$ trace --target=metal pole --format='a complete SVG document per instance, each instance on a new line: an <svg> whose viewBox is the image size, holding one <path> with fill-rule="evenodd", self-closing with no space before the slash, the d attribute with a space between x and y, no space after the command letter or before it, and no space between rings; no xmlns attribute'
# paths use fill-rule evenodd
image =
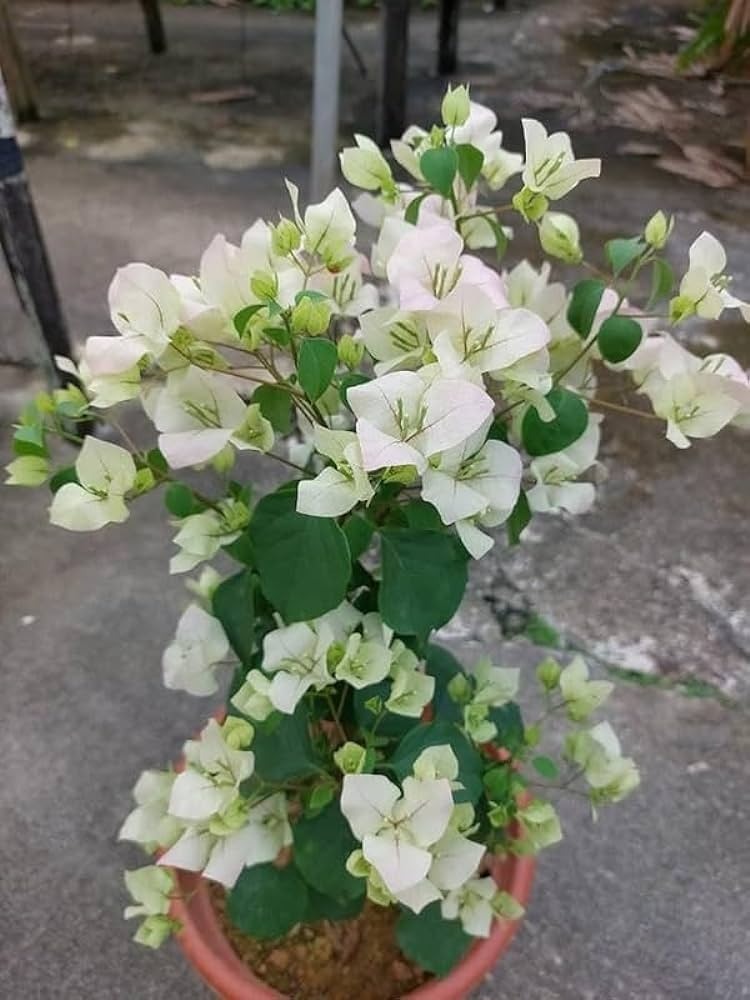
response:
<svg viewBox="0 0 750 1000"><path fill-rule="evenodd" d="M155 54L159 54L166 51L167 45L161 12L159 4L159 0L140 0L143 9L147 32L151 51Z"/></svg>
<svg viewBox="0 0 750 1000"><path fill-rule="evenodd" d="M315 24L314 78L313 87L312 144L310 199L315 202L321 199L335 186L337 175L337 162L341 49L343 18L343 0L318 0Z"/></svg>
<svg viewBox="0 0 750 1000"><path fill-rule="evenodd" d="M450 75L456 72L457 62L458 32L460 0L441 0L439 19L438 54L438 63L437 70L440 75Z"/></svg>
<svg viewBox="0 0 750 1000"><path fill-rule="evenodd" d="M50 367L55 354L72 357L71 345L39 224L25 176L22 155L15 136L15 127L3 78L0 71L0 241L21 306L47 345Z"/></svg>
<svg viewBox="0 0 750 1000"><path fill-rule="evenodd" d="M406 122L407 59L408 51L410 0L381 0L381 46L377 140L381 146L387 145L390 139L399 137L404 130Z"/></svg>

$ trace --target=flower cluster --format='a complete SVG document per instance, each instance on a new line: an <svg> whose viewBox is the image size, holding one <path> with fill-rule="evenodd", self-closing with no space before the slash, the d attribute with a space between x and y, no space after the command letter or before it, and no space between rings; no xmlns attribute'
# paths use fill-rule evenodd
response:
<svg viewBox="0 0 750 1000"><path fill-rule="evenodd" d="M668 439L681 449L730 425L750 426L750 377L728 354L698 357L681 344L679 327L691 318L715 319L728 307L750 320L750 307L734 295L723 248L708 232L696 238L679 281L665 256L673 221L658 211L637 234L612 238L598 264L585 259L578 222L556 206L577 185L599 176L600 161L576 158L569 137L524 119L524 154L505 150L495 115L458 86L445 94L441 122L429 129L409 127L387 157L364 135L340 155L343 177L361 192L351 205L339 188L318 204L300 207L298 189L288 183L289 209L274 221L256 221L235 245L219 234L207 247L194 275L169 275L142 262L119 269L109 290L114 336L89 337L77 365L61 361L71 384L33 400L17 423L9 483L52 488L51 521L72 531L89 531L124 522L140 496L161 488L175 531L171 573L202 571L162 661L165 686L202 697L216 694L226 665L233 671L225 707L184 750L180 771L145 771L120 836L159 853L157 864L126 875L142 942L156 946L173 928L168 907L180 884L169 872L186 869L226 885L228 917L251 935L274 937L301 920L345 919L370 900L402 908L407 942L431 934L432 971L442 974L440 928L486 937L497 919L516 919L523 910L492 878L491 857L534 853L561 840L561 825L550 798L555 790L577 790L595 810L624 798L639 783L638 771L607 722L590 722L613 687L578 658L564 666L546 659L536 671L547 709L537 722L524 722L516 701L522 672L482 659L469 671L432 639L461 605L470 564L497 544L501 524L511 545L538 513L584 514L595 501L601 422L609 408L662 422ZM293 478L265 497L253 495L249 452L293 469ZM510 223L537 231L542 262L496 266L514 237ZM153 441L137 446L121 428L113 409L137 400L153 427ZM636 397L632 407L604 392L596 368L608 368ZM82 446L72 465L58 466L49 444L55 435ZM378 232L368 257L356 250L356 215ZM551 718L566 720L557 750L539 753ZM120 443L76 432L97 419L111 423ZM551 270L584 264L587 274L568 288ZM646 273L653 289L647 304L634 304Z"/></svg>

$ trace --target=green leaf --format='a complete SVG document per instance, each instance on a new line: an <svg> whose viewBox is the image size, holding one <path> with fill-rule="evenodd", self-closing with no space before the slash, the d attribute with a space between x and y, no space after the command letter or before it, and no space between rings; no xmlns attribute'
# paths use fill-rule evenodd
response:
<svg viewBox="0 0 750 1000"><path fill-rule="evenodd" d="M563 450L581 437L588 424L588 413L585 403L580 397L566 389L556 387L549 392L545 398L555 412L554 419L544 422L533 405L528 409L522 421L522 437L525 450L533 457L556 453Z"/></svg>
<svg viewBox="0 0 750 1000"><path fill-rule="evenodd" d="M351 574L351 559L346 537L334 519L309 516L296 513L296 483L293 490L282 490L266 496L257 504L249 528L251 542L264 596L279 612L286 623L313 619L337 607L344 599Z"/></svg>
<svg viewBox="0 0 750 1000"><path fill-rule="evenodd" d="M558 768L554 760L546 756L537 756L532 759L532 765L537 772L543 777L550 780L555 779L559 773Z"/></svg>
<svg viewBox="0 0 750 1000"><path fill-rule="evenodd" d="M50 478L49 483L50 490L55 494L59 488L67 483L79 483L75 466L70 466L59 470Z"/></svg>
<svg viewBox="0 0 750 1000"><path fill-rule="evenodd" d="M254 722L255 732L252 747L255 757L255 773L264 781L276 783L307 776L318 772L321 766L315 755L309 733L309 714L304 703L300 703L293 715L275 713L262 723Z"/></svg>
<svg viewBox="0 0 750 1000"><path fill-rule="evenodd" d="M243 664L249 668L255 644L255 615L254 611L255 579L249 570L244 570L225 580L216 588L212 601L213 614L220 622L235 653Z"/></svg>
<svg viewBox="0 0 750 1000"><path fill-rule="evenodd" d="M265 304L256 304L245 307L236 313L233 319L233 324L237 333L240 337L244 336L250 319L262 309L265 308Z"/></svg>
<svg viewBox="0 0 750 1000"><path fill-rule="evenodd" d="M271 424L275 431L281 434L288 434L292 427L292 409L293 405L291 392L276 385L260 385L252 395L251 401L259 405L262 414Z"/></svg>
<svg viewBox="0 0 750 1000"><path fill-rule="evenodd" d="M606 286L600 279L584 279L574 286L572 297L567 310L567 317L568 321L575 331L584 339L589 335Z"/></svg>
<svg viewBox="0 0 750 1000"><path fill-rule="evenodd" d="M463 667L450 651L436 644L429 644L426 651L425 664L426 673L435 678L435 692L432 704L434 715L439 721L454 722L461 720L461 711L459 707L448 694L447 687L452 678L458 674L466 674Z"/></svg>
<svg viewBox="0 0 750 1000"><path fill-rule="evenodd" d="M652 276L652 282L651 293L648 302L649 309L656 302L671 295L674 284L674 274L672 268L666 261L661 258L657 258L653 261Z"/></svg>
<svg viewBox="0 0 750 1000"><path fill-rule="evenodd" d="M497 734L493 741L496 746L506 748L512 755L524 745L524 726L519 706L514 702L510 702L498 708L492 708L489 713L489 718L497 728Z"/></svg>
<svg viewBox="0 0 750 1000"><path fill-rule="evenodd" d="M325 391L331 383L337 362L337 352L336 347L329 339L321 338L303 338L298 357L298 376L301 387L309 398L313 401L317 400Z"/></svg>
<svg viewBox="0 0 750 1000"><path fill-rule="evenodd" d="M467 580L467 555L461 544L453 536L432 531L394 528L381 530L381 548L382 580L379 593L379 609L384 621L398 633L423 636L447 623L457 610L465 591Z"/></svg>
<svg viewBox="0 0 750 1000"><path fill-rule="evenodd" d="M373 535L375 526L371 521L359 514L351 514L343 524L343 530L348 542L351 558L353 562L359 559L369 546Z"/></svg>
<svg viewBox="0 0 750 1000"><path fill-rule="evenodd" d="M236 561L247 566L254 566L254 555L249 533L246 528L235 541L223 546L223 550Z"/></svg>
<svg viewBox="0 0 750 1000"><path fill-rule="evenodd" d="M415 225L417 223L420 209L423 201L429 196L431 192L427 191L415 198L409 203L404 216L406 222Z"/></svg>
<svg viewBox="0 0 750 1000"><path fill-rule="evenodd" d="M463 930L460 921L442 919L440 902L436 902L429 905L418 914L404 910L396 925L396 938L403 953L422 968L439 976L445 976L458 962L472 945L475 939Z"/></svg>
<svg viewBox="0 0 750 1000"><path fill-rule="evenodd" d="M305 814L310 817L318 815L332 800L336 792L336 786L330 783L323 783L315 786L311 789L307 798L305 809Z"/></svg>
<svg viewBox="0 0 750 1000"><path fill-rule="evenodd" d="M638 347L642 339L643 333L640 324L630 317L615 315L606 319L602 324L597 335L597 342L603 358L611 363L617 364L629 358Z"/></svg>
<svg viewBox="0 0 750 1000"><path fill-rule="evenodd" d="M484 788L488 799L496 803L503 803L511 797L512 791L512 780L513 774L511 766L506 763L501 763L485 772L483 779Z"/></svg>
<svg viewBox="0 0 750 1000"><path fill-rule="evenodd" d="M532 514L526 494L522 489L517 501L506 523L506 528L508 544L512 546L519 543L522 533L531 520Z"/></svg>
<svg viewBox="0 0 750 1000"><path fill-rule="evenodd" d="M308 906L308 892L305 883L293 864L280 869L269 863L245 868L234 887L227 895L227 913L233 925L245 933L261 940L274 939L282 936L298 923L304 921Z"/></svg>
<svg viewBox="0 0 750 1000"><path fill-rule="evenodd" d="M201 512L206 506L196 499L191 488L184 484L176 482L169 484L164 494L164 502L167 509L174 517L183 518Z"/></svg>
<svg viewBox="0 0 750 1000"><path fill-rule="evenodd" d="M169 465L159 448L155 447L146 452L146 465L151 468L154 473L164 476L169 473Z"/></svg>
<svg viewBox="0 0 750 1000"><path fill-rule="evenodd" d="M43 426L34 424L21 426L16 429L13 436L13 450L16 455L21 456L47 457L48 453L45 441L45 435Z"/></svg>
<svg viewBox="0 0 750 1000"><path fill-rule="evenodd" d="M347 858L359 845L341 811L339 801L333 801L316 816L299 820L294 827L294 862L307 883L320 893L339 901L349 900L363 896L366 888L365 881L349 874L345 866Z"/></svg>
<svg viewBox="0 0 750 1000"><path fill-rule="evenodd" d="M444 197L450 197L453 183L458 169L458 156L454 148L446 146L438 149L428 149L421 157L419 163L422 174L429 185Z"/></svg>
<svg viewBox="0 0 750 1000"><path fill-rule="evenodd" d="M467 189L470 189L480 175L485 159L483 152L476 147L470 144L459 144L455 146L455 150L457 157L457 166L458 172L464 183Z"/></svg>
<svg viewBox="0 0 750 1000"><path fill-rule="evenodd" d="M605 245L605 253L616 278L626 267L642 255L646 248L640 237L618 238L608 241Z"/></svg>
<svg viewBox="0 0 750 1000"><path fill-rule="evenodd" d="M401 508L407 525L411 528L443 533L445 529L438 513L434 506L420 499L411 500Z"/></svg>
<svg viewBox="0 0 750 1000"><path fill-rule="evenodd" d="M454 791L454 799L459 802L463 801L476 802L482 793L482 758L464 734L456 725L442 721L417 724L406 734L399 744L390 762L397 776L401 781L412 772L414 762L423 750L429 747L447 744L453 749L459 764L459 779L465 789Z"/></svg>
<svg viewBox="0 0 750 1000"><path fill-rule="evenodd" d="M280 327L265 327L263 331L264 337L280 347L285 348L289 346L291 342L291 335L290 330L286 327L282 326Z"/></svg>
<svg viewBox="0 0 750 1000"><path fill-rule="evenodd" d="M357 897L340 901L317 892L308 886L308 908L304 919L304 923L314 923L322 920L337 921L349 920L355 918L362 910L366 901L366 897L364 893Z"/></svg>

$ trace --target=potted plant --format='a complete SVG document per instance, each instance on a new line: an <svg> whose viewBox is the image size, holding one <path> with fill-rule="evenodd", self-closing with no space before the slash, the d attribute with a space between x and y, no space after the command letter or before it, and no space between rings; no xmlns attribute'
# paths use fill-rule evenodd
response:
<svg viewBox="0 0 750 1000"><path fill-rule="evenodd" d="M89 337L70 386L39 397L24 410L15 433L10 483L52 487L51 523L79 532L125 521L141 495L161 488L176 531L172 574L201 570L162 662L165 686L211 699L228 680L225 705L185 747L176 767L142 773L120 835L155 854L153 863L125 875L134 903L124 915L143 917L135 940L156 947L174 931L206 981L223 997L460 997L482 977L508 943L529 896L535 854L563 835L550 796L556 788L576 791L596 809L621 800L639 784L638 771L607 722L593 720L613 685L590 677L584 660L541 662L535 674L547 706L539 718L523 720L516 700L521 671L484 660L466 667L433 639L460 606L471 562L487 554L501 525L514 545L536 512L584 513L592 504L602 413L615 408L665 424L668 439L681 449L731 423L750 423L750 380L728 355L694 356L667 331L695 315L714 319L726 308L750 309L730 292L724 250L707 232L696 238L678 287L663 254L673 223L659 211L639 234L609 240L600 266L584 259L575 220L551 207L580 182L599 175L600 161L575 159L568 136L524 120L525 156L504 151L494 115L457 86L443 98L442 123L427 131L412 126L392 150L409 179L398 182L377 146L362 135L340 158L345 178L363 191L354 208L378 232L369 260L355 251L355 217L340 189L303 210L291 183L289 214L251 225L237 247L218 235L202 255L198 276L168 275L141 262L118 270L108 295L117 337ZM570 290L524 260L500 271L475 255L481 249L502 256L512 235L504 220L535 227L545 255L588 272ZM288 480L266 496L256 496L241 460L246 451L277 461ZM117 405L138 398L157 431L156 442L133 443L112 413ZM599 388L597 367L624 373L652 410L624 405ZM49 444L56 434L81 446L73 466L54 464ZM77 436L76 424L104 418L120 441ZM563 738L547 749L545 727L553 715L566 720ZM520 175L514 196L499 208L487 197ZM632 304L645 272L652 278L647 305Z"/></svg>

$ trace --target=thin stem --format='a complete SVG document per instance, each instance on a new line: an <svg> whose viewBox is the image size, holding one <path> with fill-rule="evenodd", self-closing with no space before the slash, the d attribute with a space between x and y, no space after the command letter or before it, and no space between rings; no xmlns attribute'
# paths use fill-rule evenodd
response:
<svg viewBox="0 0 750 1000"><path fill-rule="evenodd" d="M328 704L331 713L332 719L337 729L339 737L344 744L347 740L347 736L330 691L326 689L323 693Z"/></svg>

